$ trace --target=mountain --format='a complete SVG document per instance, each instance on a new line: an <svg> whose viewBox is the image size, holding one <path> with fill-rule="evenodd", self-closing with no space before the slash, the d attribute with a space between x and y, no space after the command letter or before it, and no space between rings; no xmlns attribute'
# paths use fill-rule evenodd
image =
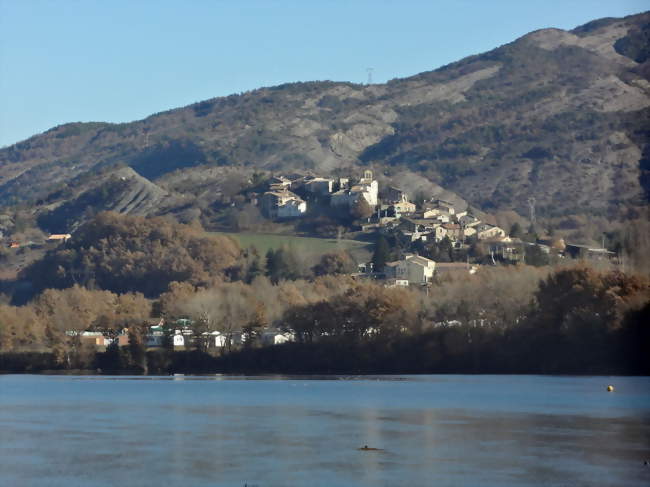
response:
<svg viewBox="0 0 650 487"><path fill-rule="evenodd" d="M151 211L180 190L172 181L203 180L205 195L213 192L204 173L228 174L227 168L238 167L279 172L308 171L323 174L342 174L367 165L399 182L399 174L416 174L459 195L472 205L485 210L515 210L525 215L529 197L536 198L538 214L549 217L584 213L621 216L631 207L646 205L650 190L650 12L619 19L600 19L570 31L547 29L532 32L504 46L416 76L368 86L330 81L287 84L209 100L154 115L143 120L125 124L79 123L64 124L0 151L0 205L54 201L61 207L72 200L59 197L77 183L73 200L95 190L94 175L110 172L116 164L126 165L153 183L140 181ZM216 175L214 185L224 184Z"/></svg>

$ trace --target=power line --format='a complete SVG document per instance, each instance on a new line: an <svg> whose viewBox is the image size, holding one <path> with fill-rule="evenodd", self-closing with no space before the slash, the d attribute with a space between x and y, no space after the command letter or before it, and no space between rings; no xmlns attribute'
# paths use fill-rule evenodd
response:
<svg viewBox="0 0 650 487"><path fill-rule="evenodd" d="M529 217L531 226L535 226L536 222L535 207L535 203L536 201L534 197L529 197L527 201L529 206Z"/></svg>

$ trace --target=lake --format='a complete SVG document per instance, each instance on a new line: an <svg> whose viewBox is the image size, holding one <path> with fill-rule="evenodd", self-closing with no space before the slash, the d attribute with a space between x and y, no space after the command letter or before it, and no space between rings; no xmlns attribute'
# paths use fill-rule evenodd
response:
<svg viewBox="0 0 650 487"><path fill-rule="evenodd" d="M52 376L0 375L0 485L13 486L261 486L530 486L534 485L599 486L650 485L650 467L643 464L650 456L650 377L477 376L249 377L220 376L198 377ZM364 445L381 450L360 451ZM614 385L615 392L605 392L608 384Z"/></svg>

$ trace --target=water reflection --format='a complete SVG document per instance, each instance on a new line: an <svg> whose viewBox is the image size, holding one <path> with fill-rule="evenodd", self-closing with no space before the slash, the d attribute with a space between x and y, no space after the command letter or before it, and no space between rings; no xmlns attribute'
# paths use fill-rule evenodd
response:
<svg viewBox="0 0 650 487"><path fill-rule="evenodd" d="M279 379L250 381L233 378L189 378L179 382L164 380L22 377L0 377L0 485L17 485L67 485L244 485L275 486L298 485L530 485L643 485L650 481L650 468L642 466L650 445L650 384L646 378L618 379L620 395L595 401L598 378L528 378L528 383L513 379L508 387L502 378L446 378L360 381ZM384 451L359 451L364 444ZM445 383L445 396L440 394L440 384Z"/></svg>

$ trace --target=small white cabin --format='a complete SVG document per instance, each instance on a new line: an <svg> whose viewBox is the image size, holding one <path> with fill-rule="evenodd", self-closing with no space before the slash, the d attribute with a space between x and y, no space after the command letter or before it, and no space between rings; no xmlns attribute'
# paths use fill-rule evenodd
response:
<svg viewBox="0 0 650 487"><path fill-rule="evenodd" d="M277 345L289 342L295 341L295 334L288 332L283 332L279 330L275 329L268 329L263 331L261 335L261 340L262 344L266 346L273 345Z"/></svg>

